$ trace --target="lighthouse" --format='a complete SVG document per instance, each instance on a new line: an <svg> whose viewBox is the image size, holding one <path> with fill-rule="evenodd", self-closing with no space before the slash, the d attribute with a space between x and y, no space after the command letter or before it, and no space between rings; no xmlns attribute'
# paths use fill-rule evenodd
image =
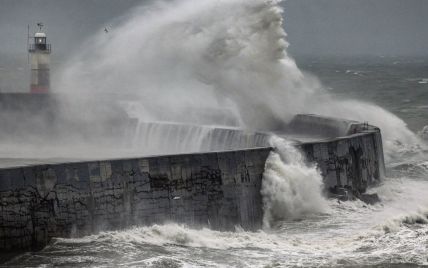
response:
<svg viewBox="0 0 428 268"><path fill-rule="evenodd" d="M47 36L42 30L43 25L40 23L38 24L40 31L34 34L33 43L29 45L29 50L31 61L31 83L30 92L34 94L38 94L49 93L50 87L50 63L51 45L47 43Z"/></svg>

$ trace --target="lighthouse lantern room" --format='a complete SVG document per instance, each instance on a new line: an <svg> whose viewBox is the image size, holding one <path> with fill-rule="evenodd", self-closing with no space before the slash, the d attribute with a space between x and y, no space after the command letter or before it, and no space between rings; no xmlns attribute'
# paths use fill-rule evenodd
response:
<svg viewBox="0 0 428 268"><path fill-rule="evenodd" d="M31 58L31 85L30 92L35 94L42 93L48 93L50 89L50 62L51 46L47 42L47 37L45 33L41 31L43 24L37 24L40 28L40 32L35 33L33 40L33 43L29 45L29 51Z"/></svg>

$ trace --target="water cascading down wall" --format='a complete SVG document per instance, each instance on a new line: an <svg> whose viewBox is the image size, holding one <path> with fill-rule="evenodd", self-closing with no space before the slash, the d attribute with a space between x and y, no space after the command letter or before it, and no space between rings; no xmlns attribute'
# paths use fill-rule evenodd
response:
<svg viewBox="0 0 428 268"><path fill-rule="evenodd" d="M207 133L204 143L221 144L220 139L235 139L240 140L228 151L225 144L221 151L166 155L124 159L16 167L0 169L0 250L10 251L44 247L53 237L77 237L105 230L123 229L135 225L146 225L171 221L187 224L194 227L206 226L220 230L229 230L238 225L247 230L255 230L262 228L263 204L260 192L266 160L273 149L268 144L269 135L263 133L249 134L240 130L219 129ZM323 175L326 189L346 186L361 192L381 179L384 167L381 136L379 129L354 122L325 119L315 116L303 115L295 118L290 125L296 130L303 131L308 127L320 133L344 137L297 143L309 160L317 163ZM205 150L214 150L208 146Z"/></svg>

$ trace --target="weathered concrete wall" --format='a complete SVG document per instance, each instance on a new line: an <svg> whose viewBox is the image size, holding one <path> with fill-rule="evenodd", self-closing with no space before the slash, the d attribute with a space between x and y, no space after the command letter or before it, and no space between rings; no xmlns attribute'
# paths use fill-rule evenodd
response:
<svg viewBox="0 0 428 268"><path fill-rule="evenodd" d="M317 142L303 143L301 146L309 162L316 162L323 175L326 190L330 190L336 187L346 187L352 189L357 195L366 191L367 187L372 186L380 182L384 175L385 171L382 142L380 130L375 128L367 129L363 132L344 137Z"/></svg>
<svg viewBox="0 0 428 268"><path fill-rule="evenodd" d="M287 127L289 133L307 135L313 135L316 137L331 137L325 139L321 138L314 142L303 142L301 145L302 150L306 155L308 162L316 162L323 175L326 190L328 191L338 187L344 187L352 190L355 196L365 192L367 187L375 185L383 178L385 171L382 140L380 129L365 123L361 123L356 121L336 118L326 117L310 114L301 114L295 116Z"/></svg>
<svg viewBox="0 0 428 268"><path fill-rule="evenodd" d="M119 229L138 224L162 223L166 221L185 222L192 225L203 225L218 229L230 229L237 225L250 229L260 228L262 215L260 189L265 162L271 148L262 148L240 151L170 156L97 162L75 163L17 168L0 170L0 250L8 250L34 248L45 245L51 237L65 237L86 235L100 230Z"/></svg>
<svg viewBox="0 0 428 268"><path fill-rule="evenodd" d="M236 224L246 229L256 229L262 226L262 200L260 192L265 162L272 148L263 148L222 152L186 154L95 162L73 163L25 167L6 169L0 169L0 247L1 251L34 248L45 245L53 237L81 236L99 231L125 228L133 225L159 223L167 221L183 222L195 226L209 226L215 229L233 229ZM320 141L303 143L300 145L309 160L317 163L325 179L326 189L348 186L357 192L364 192L368 186L376 183L382 178L384 167L381 135L379 129L365 124L342 120L339 127L340 133L346 132L347 136ZM294 122L304 128L317 121L319 134L323 132L323 124L313 115L306 117L302 115L302 122ZM334 120L329 117L326 129L330 131L339 131L334 129Z"/></svg>

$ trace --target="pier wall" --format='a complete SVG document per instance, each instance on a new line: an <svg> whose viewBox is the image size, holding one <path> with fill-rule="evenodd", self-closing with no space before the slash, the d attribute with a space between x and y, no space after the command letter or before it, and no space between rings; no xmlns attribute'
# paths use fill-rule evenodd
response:
<svg viewBox="0 0 428 268"><path fill-rule="evenodd" d="M302 143L301 147L306 156L307 160L310 162L316 163L324 179L324 183L326 191L333 191L335 187L344 187L350 189L357 195L365 192L368 187L375 185L380 182L384 175L385 171L382 144L380 132L374 131L356 134L346 137L316 142Z"/></svg>
<svg viewBox="0 0 428 268"><path fill-rule="evenodd" d="M217 152L171 155L126 159L45 165L0 169L0 252L28 249L36 249L44 246L54 237L78 237L106 230L114 230L126 228L135 225L146 225L172 221L196 226L206 226L219 230L232 230L238 225L248 230L255 230L261 228L263 213L262 206L261 187L265 163L272 147ZM316 163L322 173L327 191L337 187L347 187L358 193L363 193L367 187L380 181L384 172L383 152L380 129L364 124L348 123L341 122L341 131L346 131L346 136L298 144L310 163ZM304 117L306 123L299 123L303 129L317 117ZM329 119L328 131L335 131ZM319 124L319 132L324 131Z"/></svg>
<svg viewBox="0 0 428 268"><path fill-rule="evenodd" d="M42 247L47 244L52 237L82 236L104 230L120 229L139 224L161 223L170 221L181 222L196 226L209 226L214 229L229 230L239 225L247 229L257 229L261 227L262 211L260 189L265 162L272 148L263 148L238 151L152 157L147 158L37 166L0 170L0 250L13 250Z"/></svg>
<svg viewBox="0 0 428 268"><path fill-rule="evenodd" d="M320 136L335 136L336 138L321 139L314 142L304 142L300 145L308 161L316 163L321 172L324 179L325 189L330 191L337 187L345 187L353 191L357 196L366 191L367 187L377 184L384 177L385 171L382 138L380 129L367 123L362 123L350 120L325 117L317 115L307 114L302 114L296 116L287 127L295 133L313 133Z"/></svg>

